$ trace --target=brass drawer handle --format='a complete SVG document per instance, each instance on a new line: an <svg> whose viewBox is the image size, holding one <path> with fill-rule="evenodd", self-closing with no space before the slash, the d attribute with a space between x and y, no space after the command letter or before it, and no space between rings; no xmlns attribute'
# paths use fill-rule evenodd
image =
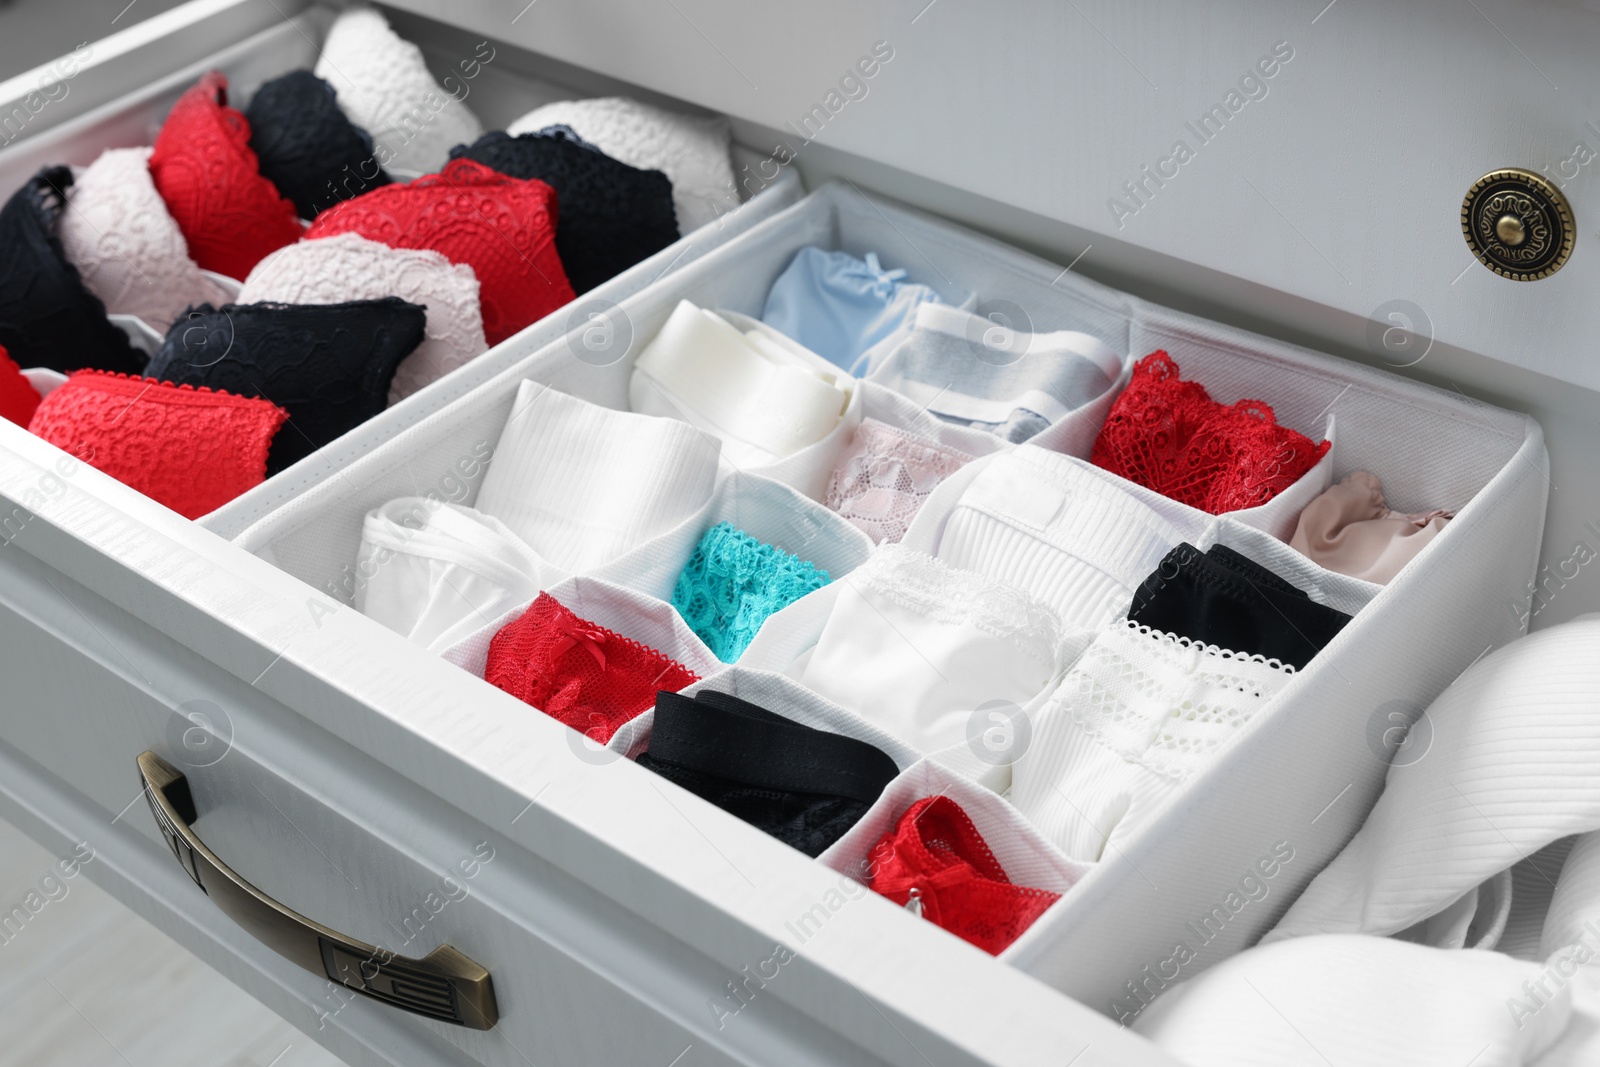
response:
<svg viewBox="0 0 1600 1067"><path fill-rule="evenodd" d="M1570 258L1576 238L1576 228L1570 204L1559 188L1539 174L1520 168L1505 168L1487 173L1470 187L1462 204L1460 222L1468 246L1481 263L1500 276L1517 281L1536 281L1556 273Z"/></svg>
<svg viewBox="0 0 1600 1067"><path fill-rule="evenodd" d="M420 1015L478 1030L491 1030L499 1017L489 971L448 945L441 945L422 959L407 958L344 936L297 913L264 894L235 873L202 842L190 825L197 817L190 788L184 775L151 751L137 757L144 793L157 823L179 863L218 906L256 938L296 964L356 992Z"/></svg>

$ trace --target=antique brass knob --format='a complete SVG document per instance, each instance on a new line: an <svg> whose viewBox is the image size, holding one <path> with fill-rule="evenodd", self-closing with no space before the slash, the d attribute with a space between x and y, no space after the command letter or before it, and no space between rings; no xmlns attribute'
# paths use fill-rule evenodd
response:
<svg viewBox="0 0 1600 1067"><path fill-rule="evenodd" d="M1559 270L1570 257L1576 236L1576 229L1570 205L1558 187L1540 175L1517 167L1492 171L1476 181L1464 197L1461 212L1461 227L1467 243L1478 260L1495 273L1515 281L1532 281L1545 278Z"/></svg>

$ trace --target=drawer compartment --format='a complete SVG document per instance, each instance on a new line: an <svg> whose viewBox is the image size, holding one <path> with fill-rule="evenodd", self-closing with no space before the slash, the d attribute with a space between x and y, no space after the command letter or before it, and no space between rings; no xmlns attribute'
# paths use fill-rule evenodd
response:
<svg viewBox="0 0 1600 1067"><path fill-rule="evenodd" d="M980 311L1000 304L1038 330L1083 330L1133 359L1162 348L1222 403L1257 396L1274 405L1282 422L1317 439L1334 419L1333 477L1366 468L1380 473L1397 508L1450 508L1457 514L1434 543L1385 587L1326 572L1259 527L1276 523L1241 512L1216 518L1187 508L1197 546L1226 545L1310 587L1313 598L1357 616L1199 775L1174 792L1138 836L1113 850L1006 954L1013 964L1109 1016L1131 1018L1163 980L1156 972L1185 944L1184 976L1252 943L1355 830L1382 786L1388 755L1379 738L1396 723L1411 721L1472 660L1523 632L1522 607L1538 553L1548 481L1541 428L1525 416L1149 304L850 185L834 184L621 304L636 342L627 355L603 367L575 358L568 343L551 345L346 469L338 484L326 483L244 532L236 542L330 597L351 603L363 515L394 498L427 494L472 505L486 464L462 461L491 454L525 378L604 406L627 409L631 360L683 298L705 307L759 315L771 281L806 244L878 256L954 302L975 293ZM1263 856L1279 856L1269 894L1239 909L1224 906ZM1098 422L1084 430L1069 418L1041 435L1060 450L1086 459ZM939 526L920 515L906 542L931 551ZM924 508L932 514L961 491L965 470L939 488ZM466 675L455 678L463 702L486 689ZM1220 906L1228 919L1193 933Z"/></svg>
<svg viewBox="0 0 1600 1067"><path fill-rule="evenodd" d="M42 167L55 164L88 165L105 149L150 144L173 102L207 70L220 69L230 80L230 104L243 110L257 86L289 70L316 65L321 41L337 12L323 6L304 7L212 54L155 72L148 70L157 55L189 56L193 49L170 38L227 35L231 26L253 31L254 23L237 5L193 13L195 20L164 38L144 43L133 57L116 54L95 62L94 49L111 54L113 41L98 42L60 105L62 109L137 71L149 81L64 122L49 108L0 154L0 195L8 196ZM799 178L788 169L740 204L491 349L203 518L206 525L228 537L457 396L627 296L799 198ZM535 107L552 101L602 94L636 95L638 89L540 58L514 46L494 42L493 57L468 86L467 98L486 129L501 129ZM421 45L433 71L453 71L460 56L472 56L482 37L406 15L403 32ZM733 144L734 167L763 158L753 147ZM648 92L646 98L675 106ZM0 433L17 432L8 424Z"/></svg>

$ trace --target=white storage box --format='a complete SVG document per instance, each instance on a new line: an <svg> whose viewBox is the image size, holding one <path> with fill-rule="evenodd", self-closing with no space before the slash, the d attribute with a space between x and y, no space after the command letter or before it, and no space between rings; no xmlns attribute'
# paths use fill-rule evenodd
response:
<svg viewBox="0 0 1600 1067"><path fill-rule="evenodd" d="M1187 513L1199 547L1225 542L1357 618L1278 695L1209 770L1186 784L1137 838L1109 854L1007 954L1016 965L1108 1015L1131 1016L1162 982L1190 975L1254 941L1358 826L1381 787L1387 763L1384 732L1414 718L1468 663L1522 632L1517 604L1536 563L1548 485L1542 433L1527 417L1151 305L851 185L834 184L621 304L635 346L603 367L578 358L569 342L556 342L408 430L241 534L237 542L331 597L342 595L366 510L425 486L452 490L449 499L470 505L482 470L460 463L497 440L520 381L529 377L603 405L625 408L631 360L679 301L758 315L769 285L798 249L810 243L879 257L947 295L978 293L979 309L1002 300L1036 330L1073 329L1091 333L1134 358L1161 347L1222 403L1250 397L1273 403L1281 422L1318 438L1332 415L1338 420L1332 475L1365 468L1380 473L1394 507L1455 509L1446 531L1386 588L1323 571L1278 540L1234 516L1214 517L1162 500L1172 514ZM970 479L971 466L938 489L906 539L914 547L936 548L939 513ZM1268 894L1235 908L1237 883L1271 855L1279 858ZM1093 433L1063 434L1055 427L1043 434L1085 458ZM479 683L461 678L463 703Z"/></svg>

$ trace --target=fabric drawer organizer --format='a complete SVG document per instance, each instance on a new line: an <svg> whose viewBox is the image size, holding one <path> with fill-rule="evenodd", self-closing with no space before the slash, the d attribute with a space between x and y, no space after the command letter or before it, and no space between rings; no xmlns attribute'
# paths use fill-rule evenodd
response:
<svg viewBox="0 0 1600 1067"><path fill-rule="evenodd" d="M708 224L684 233L677 241L493 347L476 358L199 520L211 529L228 537L407 427L559 337L596 310L603 310L800 198L799 178L787 171L742 203ZM258 85L293 69L314 67L336 10L314 6L199 63L177 70L124 97L0 151L0 195L8 196L44 166L64 163L87 167L104 149L149 144L174 101L208 70L221 70L229 79L229 104L243 111ZM547 79L539 59L501 42L494 42L495 53L469 88L469 105L487 129L501 129L540 104L600 93L630 93L622 84L591 79L580 89ZM403 20L396 27L421 47L432 71L452 71L460 56L471 56L481 38L453 28L434 27L419 33ZM734 143L733 166L763 158L754 149ZM396 180L415 176L401 169Z"/></svg>
<svg viewBox="0 0 1600 1067"><path fill-rule="evenodd" d="M1326 571L1289 548L1282 507L1211 516L1123 481L1085 462L1114 392L1057 421L1027 445L996 448L937 487L905 536L905 548L929 551L962 537L1008 465L1041 463L1065 478L1093 478L1137 502L1200 550L1224 545L1292 580L1315 600L1356 616L1323 651L1224 734L1197 740L1205 759L1156 795L1135 832L1111 842L1097 862L1077 866L1058 857L1033 868L1063 895L1001 957L1099 1011L1121 1018L1136 1012L1162 984L1209 966L1255 940L1356 829L1381 788L1386 765L1382 731L1417 713L1474 659L1521 633L1522 622L1504 603L1523 591L1536 562L1548 483L1541 428L1525 416L1151 304L852 186L832 184L621 303L635 340L626 356L604 366L579 360L565 340L554 341L428 415L237 536L236 543L327 594L351 604L369 576L356 568L365 515L392 500L426 493L471 506L512 412L548 387L606 408L628 410L632 361L685 298L702 307L758 315L773 279L808 245L878 256L956 305L976 295L978 308L1024 316L1034 331L1076 330L1098 337L1126 362L1162 348L1220 401L1266 397L1287 427L1335 439L1329 462L1306 478L1336 478L1359 468L1380 471L1395 508L1451 508L1457 515L1417 559L1385 587ZM760 472L722 470L722 502L700 512L701 530L748 493L779 544L783 498L796 518L787 535L831 553L834 567L858 567L862 550L827 525L835 516L798 495L820 496L815 464L779 465ZM828 603L847 594L838 581L770 618L737 667L703 683L736 691L813 647ZM904 782L958 781L958 791L1008 788L1013 770L959 743L931 753L895 749ZM590 576L661 597L677 557L669 551L596 568ZM649 728L649 714L611 737L613 750L637 753ZM447 658L480 672L490 626ZM869 843L856 832L822 859L845 870ZM898 410L869 381L856 389L882 410ZM1008 809L986 805L976 816L993 828ZM882 803L904 806L908 785L887 789ZM857 721L846 733L878 736L879 728ZM1298 484L1284 493L1303 503L1313 494ZM881 827L892 815L877 811L865 823ZM476 687L462 675L464 704Z"/></svg>

